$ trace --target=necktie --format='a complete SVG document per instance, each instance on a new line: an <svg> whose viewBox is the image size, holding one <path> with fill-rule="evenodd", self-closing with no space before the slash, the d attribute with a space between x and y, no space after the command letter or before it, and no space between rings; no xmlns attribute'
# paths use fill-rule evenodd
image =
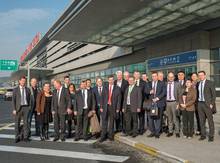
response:
<svg viewBox="0 0 220 163"><path fill-rule="evenodd" d="M112 93L112 85L109 85L109 93L108 100L108 104L111 105L111 101Z"/></svg>
<svg viewBox="0 0 220 163"><path fill-rule="evenodd" d="M22 87L22 91L21 104L24 105L25 105L25 98L24 95L25 97L24 92L24 87Z"/></svg>
<svg viewBox="0 0 220 163"><path fill-rule="evenodd" d="M83 96L83 99L85 99L85 90L83 88L82 92Z"/></svg>
<svg viewBox="0 0 220 163"><path fill-rule="evenodd" d="M57 90L57 97L58 105L59 107L60 100L59 96L60 90Z"/></svg>
<svg viewBox="0 0 220 163"><path fill-rule="evenodd" d="M204 101L204 97L203 94L204 96L203 91L203 81L201 81L201 89L200 87L201 95L201 100Z"/></svg>
<svg viewBox="0 0 220 163"><path fill-rule="evenodd" d="M132 86L129 86L129 90L128 95L130 96L132 90Z"/></svg>
<svg viewBox="0 0 220 163"><path fill-rule="evenodd" d="M99 94L101 97L102 90L101 92L101 87L99 87Z"/></svg>
<svg viewBox="0 0 220 163"><path fill-rule="evenodd" d="M136 85L139 86L138 80L136 80Z"/></svg>
<svg viewBox="0 0 220 163"><path fill-rule="evenodd" d="M85 95L85 90L83 88L82 92L84 104L84 108L86 106Z"/></svg>
<svg viewBox="0 0 220 163"><path fill-rule="evenodd" d="M131 105L130 104L130 95L132 91L133 87L131 86L129 86L128 94L127 99L127 104Z"/></svg>
<svg viewBox="0 0 220 163"><path fill-rule="evenodd" d="M156 93L156 81L154 81L153 89L154 95L155 97Z"/></svg>
<svg viewBox="0 0 220 163"><path fill-rule="evenodd" d="M169 100L171 100L171 84L173 83L169 82Z"/></svg>

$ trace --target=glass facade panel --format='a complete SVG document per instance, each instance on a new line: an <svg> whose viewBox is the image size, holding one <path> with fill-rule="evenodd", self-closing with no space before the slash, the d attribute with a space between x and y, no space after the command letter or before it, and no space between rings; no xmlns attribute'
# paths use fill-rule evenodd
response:
<svg viewBox="0 0 220 163"><path fill-rule="evenodd" d="M216 49L211 49L210 54L210 63L211 61L210 66L211 66L210 69L211 73L210 71L210 79L214 81L216 87L220 88L220 48L214 48Z"/></svg>
<svg viewBox="0 0 220 163"><path fill-rule="evenodd" d="M91 79L92 85L93 86L95 85L97 76L98 77L101 77L106 82L109 75L113 75L116 76L116 71L120 70L122 71L126 70L132 73L136 70L142 72L140 73L146 72L146 66L145 62L141 62L143 63L131 64L133 65L128 65L117 67L107 69L99 71L91 72L80 74L76 74L71 75L70 73L71 82L72 82L78 87L82 79L87 79L87 78Z"/></svg>

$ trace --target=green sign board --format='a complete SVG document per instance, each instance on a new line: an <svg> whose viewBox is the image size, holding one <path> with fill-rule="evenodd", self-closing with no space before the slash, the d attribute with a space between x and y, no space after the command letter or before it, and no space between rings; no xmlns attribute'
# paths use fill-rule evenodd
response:
<svg viewBox="0 0 220 163"><path fill-rule="evenodd" d="M18 67L18 61L16 60L0 60L0 71L16 71Z"/></svg>

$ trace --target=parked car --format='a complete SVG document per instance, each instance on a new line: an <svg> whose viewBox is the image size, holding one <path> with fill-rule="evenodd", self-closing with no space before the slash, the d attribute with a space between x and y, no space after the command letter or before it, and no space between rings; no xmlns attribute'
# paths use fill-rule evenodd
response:
<svg viewBox="0 0 220 163"><path fill-rule="evenodd" d="M13 93L13 89L7 89L5 95L4 99L6 100L4 101L12 100Z"/></svg>
<svg viewBox="0 0 220 163"><path fill-rule="evenodd" d="M4 99L6 91L6 89L2 88L0 88L0 99Z"/></svg>

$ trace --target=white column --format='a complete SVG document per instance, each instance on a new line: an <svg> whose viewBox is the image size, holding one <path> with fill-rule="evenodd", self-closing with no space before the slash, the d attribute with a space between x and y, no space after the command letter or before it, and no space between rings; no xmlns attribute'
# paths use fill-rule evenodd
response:
<svg viewBox="0 0 220 163"><path fill-rule="evenodd" d="M210 79L211 72L210 57L210 50L208 49L200 49L198 50L197 51L197 71L202 71L202 70L206 72L208 80L209 79Z"/></svg>

